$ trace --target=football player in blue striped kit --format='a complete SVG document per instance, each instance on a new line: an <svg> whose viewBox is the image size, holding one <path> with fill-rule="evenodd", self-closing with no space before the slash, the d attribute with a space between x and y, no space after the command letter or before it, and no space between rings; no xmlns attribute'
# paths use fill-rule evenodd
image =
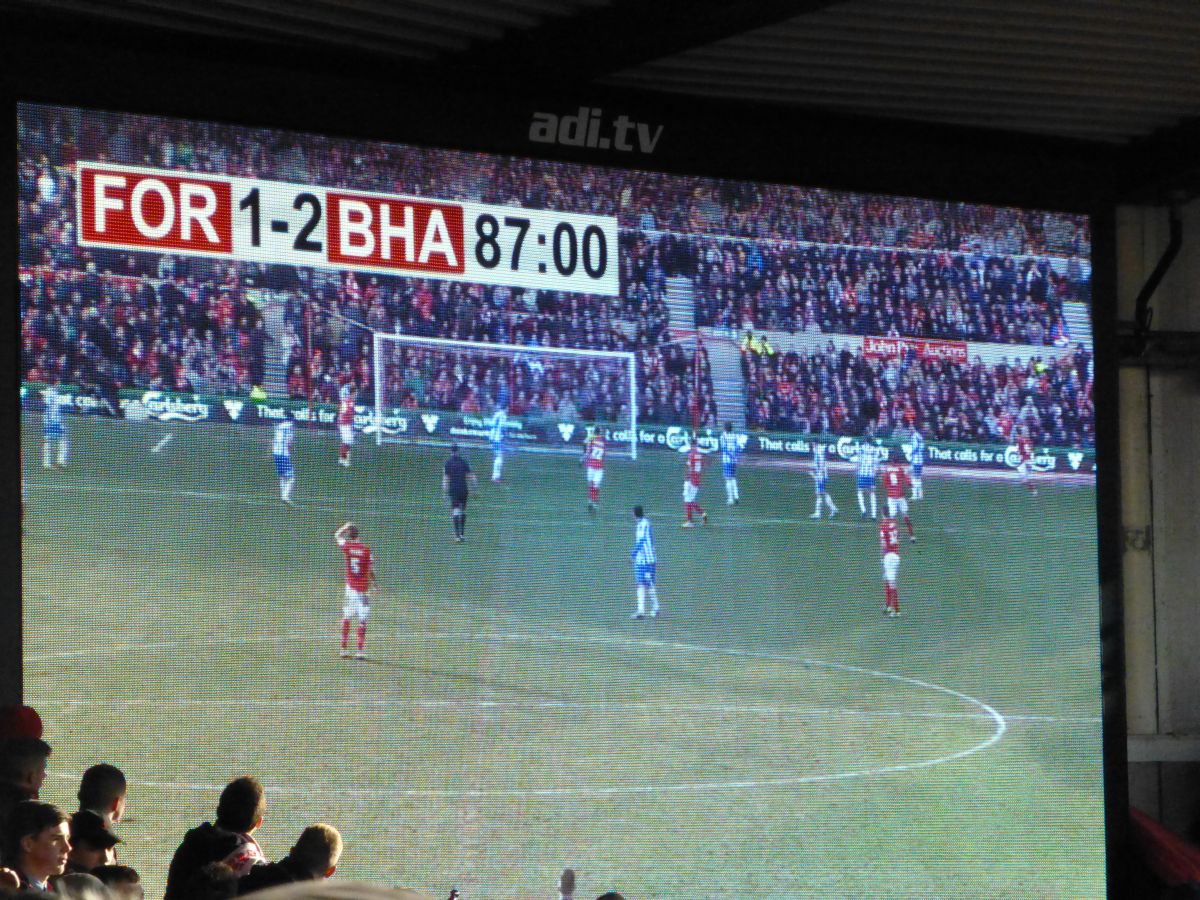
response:
<svg viewBox="0 0 1200 900"><path fill-rule="evenodd" d="M827 505L829 518L836 516L839 511L827 489L828 481L828 468L827 457L828 445L820 441L815 441L813 445L812 476L814 481L815 495L815 504L814 511L810 518L815 519L821 518L822 504Z"/></svg>
<svg viewBox="0 0 1200 900"><path fill-rule="evenodd" d="M44 405L43 428L43 466L48 469L55 467L63 468L67 466L69 455L69 442L64 410L73 403L71 396L62 391L63 381L60 377L43 392Z"/></svg>
<svg viewBox="0 0 1200 900"><path fill-rule="evenodd" d="M497 482L501 481L503 463L504 443L504 430L507 424L507 413L502 405L495 410L494 416L489 420L489 438L493 455L492 481Z"/></svg>
<svg viewBox="0 0 1200 900"><path fill-rule="evenodd" d="M723 433L719 436L718 442L721 455L722 465L727 497L727 505L734 505L740 502L740 493L737 478L737 464L740 451L739 437L734 433L732 422L726 422Z"/></svg>
<svg viewBox="0 0 1200 900"><path fill-rule="evenodd" d="M637 592L637 610L631 617L636 620L643 620L647 617L646 602L648 596L651 604L648 617L655 618L659 615L660 609L656 586L656 557L650 520L646 517L642 506L638 505L633 508L633 514L636 521L635 540L631 555Z"/></svg>
<svg viewBox="0 0 1200 900"><path fill-rule="evenodd" d="M912 429L910 439L911 491L911 499L915 501L923 499L923 492L922 475L926 452L925 440L914 423Z"/></svg>
<svg viewBox="0 0 1200 900"><path fill-rule="evenodd" d="M885 454L885 450L867 438L860 443L857 454L857 498L862 518L868 518L868 498L870 511L869 518L874 520L878 515L876 488L876 478L879 464Z"/></svg>
<svg viewBox="0 0 1200 900"><path fill-rule="evenodd" d="M273 454L280 487L280 496L283 503L289 505L294 505L291 496L295 483L295 472L292 457L292 448L294 440L294 426L289 412L284 412L284 419L275 426L273 438Z"/></svg>

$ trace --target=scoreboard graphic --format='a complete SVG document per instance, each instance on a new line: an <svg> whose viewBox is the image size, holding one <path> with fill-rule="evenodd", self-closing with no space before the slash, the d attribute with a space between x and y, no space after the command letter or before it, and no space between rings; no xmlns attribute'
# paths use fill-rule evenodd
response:
<svg viewBox="0 0 1200 900"><path fill-rule="evenodd" d="M84 246L177 253L276 264L358 270L533 289L615 296L619 293L618 221L611 217L337 189L239 177L198 175L169 170L79 162L77 220L79 243Z"/></svg>

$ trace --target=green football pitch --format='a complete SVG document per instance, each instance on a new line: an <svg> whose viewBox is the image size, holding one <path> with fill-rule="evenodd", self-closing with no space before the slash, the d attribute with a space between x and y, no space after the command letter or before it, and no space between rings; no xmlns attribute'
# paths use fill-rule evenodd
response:
<svg viewBox="0 0 1200 900"><path fill-rule="evenodd" d="M812 522L812 480L800 469L742 466L740 506L728 508L715 464L700 494L712 514L707 528L680 529L682 457L664 451L608 464L599 515L588 515L584 477L575 457L511 454L501 484L491 484L488 452L466 451L482 482L470 500L467 543L455 544L439 480L444 448L358 444L352 469L337 467L334 435L303 431L297 436L295 508L279 503L268 429L72 419L72 464L63 472L41 468L40 418L29 416L24 441L28 506L24 542L26 700L42 711L54 752L44 797L72 809L79 772L100 760L121 765L132 783L121 858L141 871L151 898L160 894L168 861L184 830L213 816L220 787L237 774L257 774L267 786L269 809L260 837L269 857L282 857L305 825L324 820L341 829L347 848L337 876L418 888L442 898L457 886L468 900L551 896L560 869L577 869L580 898L619 888L629 898L1103 897L1104 876L1093 489L1048 484L1033 498L1015 483L930 477L914 513L919 543L902 545L901 619L884 617L876 523L859 521L850 474L831 479L840 517ZM380 571L364 662L338 657L343 565L332 532L347 519L359 523ZM636 623L630 558L636 502L654 521L663 617Z"/></svg>

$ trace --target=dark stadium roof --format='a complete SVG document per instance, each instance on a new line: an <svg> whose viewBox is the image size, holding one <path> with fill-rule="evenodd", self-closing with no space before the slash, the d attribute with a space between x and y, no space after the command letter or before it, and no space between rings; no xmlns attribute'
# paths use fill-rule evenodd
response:
<svg viewBox="0 0 1200 900"><path fill-rule="evenodd" d="M1190 197L1200 192L1200 6L1195 0L1164 0L1136 3L1119 0L692 0L130 0L0 0L0 9L52 17L55 25L129 23L177 33L319 48L401 65L437 66L458 78L491 79L517 90L546 83L611 86L856 115L1087 141L1126 152L1129 170L1153 178L1157 197L1178 189Z"/></svg>

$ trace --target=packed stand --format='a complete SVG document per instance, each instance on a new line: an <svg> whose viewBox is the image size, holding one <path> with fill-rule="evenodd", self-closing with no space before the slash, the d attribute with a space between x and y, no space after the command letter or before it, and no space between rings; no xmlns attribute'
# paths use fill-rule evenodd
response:
<svg viewBox="0 0 1200 900"><path fill-rule="evenodd" d="M712 387L705 374L697 399L690 378L655 384L655 373L673 371L680 350L669 331L665 295L668 278L685 276L697 287L696 322L701 325L946 338L1043 345L1068 341L1061 303L1087 297L1088 281L1081 261L1090 253L1086 217L595 168L130 115L27 108L19 122L22 300L34 314L23 337L24 374L83 380L104 395L128 386L236 393L262 380L269 339L247 290L252 285L289 298L282 352L288 395L332 401L340 384L352 382L369 394L372 379L366 328L435 337L638 352L643 422L678 421L681 408L710 418ZM340 275L295 269L80 248L75 243L71 167L77 158L129 164L614 216L619 219L622 297L613 298L397 278ZM90 262L104 287L94 315L69 282L87 280ZM125 320L101 326L111 309ZM86 336L77 348L69 343L76 332Z"/></svg>
<svg viewBox="0 0 1200 900"><path fill-rule="evenodd" d="M923 338L1037 346L1064 346L1070 342L1062 303L1089 299L1089 282L1077 266L1053 264L1045 258L988 255L982 251L924 253L910 251L706 240L697 247L695 264L697 292L696 318L699 325L720 327Z"/></svg>
<svg viewBox="0 0 1200 900"><path fill-rule="evenodd" d="M474 161L460 154L394 153L377 147L363 155L344 153L341 143L314 138L272 154L239 142L219 126L187 126L174 135L158 120L116 117L121 123L103 136L88 130L65 140L63 118L48 115L43 132L23 136L33 144L52 136L58 160L22 161L22 277L24 377L78 383L113 399L119 389L133 387L205 393L242 393L263 382L270 339L257 304L248 298L252 288L287 298L281 350L288 396L333 403L342 384L353 383L368 396L373 393L370 330L484 342L637 352L642 376L670 369L682 349L670 343L664 299L665 283L655 237L624 236L618 253L625 290L618 298L383 276L372 277L154 255L75 247L73 235L74 181L60 170L82 151L83 157L279 178L315 178L332 185L345 178L355 185L428 193L435 177L465 186ZM525 204L561 203L583 186L526 172L505 172L490 189L497 196L525 190ZM641 419L656 422L670 410L693 406L691 379L678 378L648 390ZM706 382L701 409L712 408L712 383ZM237 144L238 150L222 150L223 142Z"/></svg>
<svg viewBox="0 0 1200 900"><path fill-rule="evenodd" d="M878 408L878 426L884 434L914 423L929 438L941 441L995 443L1010 441L1016 425L1025 425L1035 443L1064 447L1094 447L1095 440L1091 374L1092 356L1083 346L1053 362L1036 356L988 366L978 359L968 365L934 359L918 359L913 352L902 358L873 358L846 348L836 349L831 340L824 352L812 354L742 351L742 364L747 386L746 424L751 428L807 433L862 434Z"/></svg>

